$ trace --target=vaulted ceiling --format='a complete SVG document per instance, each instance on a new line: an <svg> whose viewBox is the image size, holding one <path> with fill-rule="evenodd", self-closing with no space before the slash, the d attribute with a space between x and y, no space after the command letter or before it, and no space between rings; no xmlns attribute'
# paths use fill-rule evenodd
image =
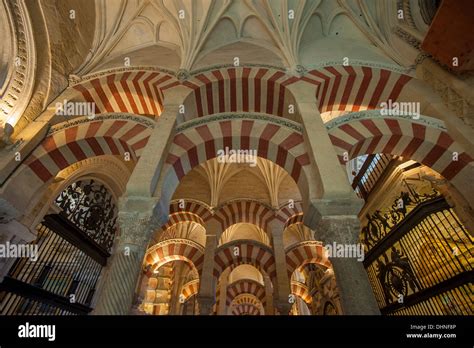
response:
<svg viewBox="0 0 474 348"><path fill-rule="evenodd" d="M394 63L403 60L390 45L386 33L391 7L378 1L374 2L321 0L172 0L120 0L112 1L96 0L94 17L91 9L90 25L96 28L91 50L85 63L77 69L76 74L81 75L104 69L128 66L157 66L175 71L182 69L190 71L218 64L232 64L237 56L240 64L263 63L295 70L301 64L307 68L319 61L341 60L345 57Z"/></svg>

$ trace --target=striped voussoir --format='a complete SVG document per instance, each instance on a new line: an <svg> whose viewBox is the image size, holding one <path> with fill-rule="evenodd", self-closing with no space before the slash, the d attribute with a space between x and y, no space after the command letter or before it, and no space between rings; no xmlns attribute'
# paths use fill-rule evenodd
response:
<svg viewBox="0 0 474 348"><path fill-rule="evenodd" d="M241 294L247 294L245 293L251 294L258 298L264 306L266 303L265 289L262 284L254 280L250 279L240 279L227 286L226 303L228 305L230 305L234 298Z"/></svg>
<svg viewBox="0 0 474 348"><path fill-rule="evenodd" d="M213 218L219 222L223 232L232 225L239 223L250 223L259 226L262 230L267 231L267 226L269 221L274 218L274 212L268 207L257 201L247 200L240 200L227 203L221 206L217 209Z"/></svg>
<svg viewBox="0 0 474 348"><path fill-rule="evenodd" d="M182 211L181 212L177 212L169 214L169 218L167 223L162 227L162 231L164 231L173 226L179 223L184 222L194 222L204 226L204 222L202 218L198 215L190 212Z"/></svg>
<svg viewBox="0 0 474 348"><path fill-rule="evenodd" d="M164 89L175 79L171 76L162 72L150 71L126 71L128 72L113 73L108 75L86 80L72 87L78 92L78 99L95 104L95 110L96 114L104 113L121 112L131 113L136 115L159 116L163 110L163 96L162 89Z"/></svg>
<svg viewBox="0 0 474 348"><path fill-rule="evenodd" d="M186 114L200 117L217 113L244 111L242 112L263 112L268 114L286 117L290 117L288 105L295 104L292 94L288 92L286 86L297 81L297 77L287 75L283 72L265 68L224 68L200 73L192 77L185 85L193 89L193 94L186 106Z"/></svg>
<svg viewBox="0 0 474 348"><path fill-rule="evenodd" d="M289 203L281 207L276 211L275 218L276 219L282 222L287 227L290 225L289 222L295 215L298 215L303 213L303 207L302 202L299 201L295 202Z"/></svg>
<svg viewBox="0 0 474 348"><path fill-rule="evenodd" d="M232 307L232 315L237 315L235 316L244 315L260 315L261 313L260 309L254 305L252 304L239 304L237 305Z"/></svg>
<svg viewBox="0 0 474 348"><path fill-rule="evenodd" d="M383 69L359 66L331 66L316 70L313 70L300 79L316 86L315 95L318 101L318 107L320 112L341 111L356 111L379 108L380 103L390 100L395 101L399 98L400 94L407 83L411 80L410 76L405 75Z"/></svg>
<svg viewBox="0 0 474 348"><path fill-rule="evenodd" d="M195 279L188 282L182 286L181 295L180 301L185 302L193 296L197 294L199 289L199 279Z"/></svg>
<svg viewBox="0 0 474 348"><path fill-rule="evenodd" d="M289 247L286 251L286 257L287 269L289 277L291 278L291 276L295 270L304 265L310 263L315 263L323 266L327 268L331 267L331 263L327 257L326 251L321 243L317 241L302 241L304 242L297 243Z"/></svg>
<svg viewBox="0 0 474 348"><path fill-rule="evenodd" d="M344 154L346 153L349 159L366 154L375 154L379 153L396 155L419 162L435 170L448 180L452 180L462 172L473 174L473 160L463 149L445 130L414 120L392 117L378 117L365 119L349 120L329 129L329 136L336 150L341 164L345 165ZM458 160L453 160L456 153Z"/></svg>
<svg viewBox="0 0 474 348"><path fill-rule="evenodd" d="M290 128L272 123L251 119L237 119L232 121L215 121L185 130L175 136L166 161L167 178L171 187L177 187L179 182L192 168L213 158L217 157L218 151L226 148L240 150L256 150L258 156L274 162L286 170L298 184L302 184L302 180L310 176L301 173L309 169L309 157L306 151L302 134Z"/></svg>
<svg viewBox="0 0 474 348"><path fill-rule="evenodd" d="M204 258L204 248L199 244L191 240L185 239L168 239L154 245L147 250L145 257L146 264L151 265L156 269L169 262L174 261L183 261L187 263L200 274L202 270Z"/></svg>
<svg viewBox="0 0 474 348"><path fill-rule="evenodd" d="M203 221L207 221L212 215L212 213L208 205L202 202L197 201L193 200L175 200L170 203L170 214L185 212L199 216Z"/></svg>
<svg viewBox="0 0 474 348"><path fill-rule="evenodd" d="M237 313L241 313L239 315L245 314L247 315L251 314L252 315L256 315L263 314L263 306L261 302L258 298L251 294L241 294L234 298L230 305L231 311L235 316L234 310L240 307L240 310L237 310Z"/></svg>
<svg viewBox="0 0 474 348"><path fill-rule="evenodd" d="M270 248L262 243L252 240L235 240L220 246L216 251L213 275L218 279L220 275L228 267L234 268L241 264L251 264L261 271L266 273L273 279L276 275L276 269L274 257L271 248Z"/></svg>
<svg viewBox="0 0 474 348"><path fill-rule="evenodd" d="M119 155L124 156L127 152L130 156L130 160L137 160L146 144L153 129L131 120L111 119L104 119L102 120L92 121L63 128L46 137L27 159L23 165L29 167L44 183L52 178L61 170L79 161L96 156L107 155Z"/></svg>
<svg viewBox="0 0 474 348"><path fill-rule="evenodd" d="M291 284L291 293L299 297L305 302L309 305L312 301L312 297L311 296L308 288L306 284L296 281L292 281Z"/></svg>

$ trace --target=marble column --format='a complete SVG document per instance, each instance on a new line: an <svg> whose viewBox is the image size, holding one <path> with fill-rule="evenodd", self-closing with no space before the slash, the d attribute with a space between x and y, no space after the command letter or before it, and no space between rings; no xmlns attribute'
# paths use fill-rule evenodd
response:
<svg viewBox="0 0 474 348"><path fill-rule="evenodd" d="M212 308L215 302L215 292L216 294L215 286L216 281L213 274L214 266L214 260L215 252L217 245L217 239L216 235L212 234L208 234L206 237L206 243L203 267L200 283L200 286L198 296L198 300L200 311L200 315L210 315L212 312Z"/></svg>
<svg viewBox="0 0 474 348"><path fill-rule="evenodd" d="M230 269L227 269L222 273L221 278L219 284L220 295L219 298L219 306L217 314L222 315L226 315L227 313L227 306L226 302L227 298L227 292L228 280L230 272Z"/></svg>
<svg viewBox="0 0 474 348"><path fill-rule="evenodd" d="M108 272L106 281L99 297L97 305L93 314L116 315L124 315L128 314L132 306L136 285L139 279L143 261L146 250L152 231L163 223L167 219L162 217L161 221L150 212L145 213L131 212L120 212L118 219L120 234L117 238L117 242Z"/></svg>
<svg viewBox="0 0 474 348"><path fill-rule="evenodd" d="M273 289L271 280L269 276L264 274L265 300L266 298L265 314L268 315L274 315L273 296Z"/></svg>
<svg viewBox="0 0 474 348"><path fill-rule="evenodd" d="M354 257L332 257L330 260L333 266L337 285L339 290L343 312L347 315L379 315L380 313L376 300L365 269L362 262ZM360 223L356 215L323 215L315 229L315 234L316 238L322 241L324 245L342 244L347 245L359 244Z"/></svg>
<svg viewBox="0 0 474 348"><path fill-rule="evenodd" d="M292 305L289 301L290 289L290 281L287 270L286 256L283 241L283 232L284 226L280 221L274 220L269 223L269 228L271 231L272 237L273 251L275 259L276 271L276 284L275 284L273 301L275 306L281 315L288 315Z"/></svg>

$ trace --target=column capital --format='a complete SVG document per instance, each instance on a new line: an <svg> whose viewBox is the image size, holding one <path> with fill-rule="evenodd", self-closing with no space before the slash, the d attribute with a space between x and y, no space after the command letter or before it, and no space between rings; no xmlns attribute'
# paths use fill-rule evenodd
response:
<svg viewBox="0 0 474 348"><path fill-rule="evenodd" d="M157 205L158 199L156 198L128 197L123 197L120 202L120 210L118 214L118 220L120 231L120 245L134 245L140 248L146 247L153 231L162 226L167 221L168 217L167 212L161 211L160 207Z"/></svg>
<svg viewBox="0 0 474 348"><path fill-rule="evenodd" d="M352 197L338 197L331 199L327 198L323 199L311 200L306 212L304 214L304 224L312 230L316 230L324 216L327 219L331 217L339 219L346 217L356 217L364 204L362 200Z"/></svg>
<svg viewBox="0 0 474 348"><path fill-rule="evenodd" d="M208 315L212 314L212 308L215 302L215 300L213 297L201 296L202 297L198 297L199 309L199 314L202 315Z"/></svg>
<svg viewBox="0 0 474 348"><path fill-rule="evenodd" d="M334 242L346 244L355 244L359 242L360 222L357 216L323 216L315 231L316 237L326 244Z"/></svg>

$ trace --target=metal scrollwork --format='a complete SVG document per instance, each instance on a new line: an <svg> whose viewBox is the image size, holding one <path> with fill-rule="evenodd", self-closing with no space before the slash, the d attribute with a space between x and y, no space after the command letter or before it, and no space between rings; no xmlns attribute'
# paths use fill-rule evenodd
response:
<svg viewBox="0 0 474 348"><path fill-rule="evenodd" d="M376 260L377 266L377 275L381 284L382 284L384 295L387 303L391 303L400 298L400 296L406 297L411 292L416 292L417 288L416 279L408 260L408 258L393 246L391 248L391 260L389 261L386 254L383 255L384 261L380 259Z"/></svg>
<svg viewBox="0 0 474 348"><path fill-rule="evenodd" d="M67 187L55 200L56 205L62 209L68 220L94 240L98 244L110 252L116 231L117 215L117 209L114 200L112 196L105 186L93 180L80 180Z"/></svg>
<svg viewBox="0 0 474 348"><path fill-rule="evenodd" d="M421 203L439 196L439 193L434 189L429 193L420 194L408 186L408 191L403 191L396 198L388 210L375 210L375 212L371 214L366 214L367 224L362 229L362 233L361 238L363 243L370 249L375 245L393 229L397 224L401 222L412 209Z"/></svg>

